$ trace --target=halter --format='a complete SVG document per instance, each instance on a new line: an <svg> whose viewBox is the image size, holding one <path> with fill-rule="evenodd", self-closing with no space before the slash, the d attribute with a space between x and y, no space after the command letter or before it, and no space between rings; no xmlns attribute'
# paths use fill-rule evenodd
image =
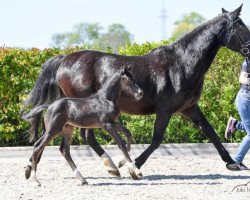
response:
<svg viewBox="0 0 250 200"><path fill-rule="evenodd" d="M240 51L243 56L247 58L249 55L250 57L250 50L249 52L250 44L250 40L246 41L242 38L238 32L237 28L235 27L235 23L241 19L239 18L235 20L234 20L228 28L227 31L232 27L232 29L226 45L225 47L227 47L230 41L233 34L235 33L237 37L241 47ZM231 20L229 16L227 14L226 16Z"/></svg>

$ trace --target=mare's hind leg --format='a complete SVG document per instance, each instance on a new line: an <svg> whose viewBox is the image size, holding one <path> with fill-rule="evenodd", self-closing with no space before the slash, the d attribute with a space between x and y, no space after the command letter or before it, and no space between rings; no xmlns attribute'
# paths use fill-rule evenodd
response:
<svg viewBox="0 0 250 200"><path fill-rule="evenodd" d="M82 138L87 141L92 148L100 157L102 161L107 169L108 173L114 176L120 177L120 173L118 169L114 163L111 158L103 149L97 142L94 135L94 130L92 129L81 129L80 132Z"/></svg>
<svg viewBox="0 0 250 200"><path fill-rule="evenodd" d="M103 127L106 131L110 132L109 133L116 142L118 145L118 146L122 151L124 155L129 163L128 165L129 169L129 172L132 178L136 180L141 178L142 176L141 172L140 171L135 165L132 161L127 151L126 145L122 138L120 136L116 129L115 125L114 125L111 123L103 123Z"/></svg>
<svg viewBox="0 0 250 200"><path fill-rule="evenodd" d="M227 163L226 166L228 169L233 171L236 170L240 170L238 166L239 165L236 165L234 160L231 157L229 153L220 142L219 138L213 128L209 123L200 109L197 103L193 107L188 110L182 112L182 114L192 120L193 123L204 132L207 136L212 142L220 155L223 161Z"/></svg>
<svg viewBox="0 0 250 200"><path fill-rule="evenodd" d="M70 154L70 147L72 136L72 132L73 134L74 127L70 126L71 125L66 125L62 132L63 136L62 141L60 147L60 151L72 169L74 173L75 178L79 179L81 181L81 185L83 185L88 184L86 180L84 179L82 175L78 170Z"/></svg>

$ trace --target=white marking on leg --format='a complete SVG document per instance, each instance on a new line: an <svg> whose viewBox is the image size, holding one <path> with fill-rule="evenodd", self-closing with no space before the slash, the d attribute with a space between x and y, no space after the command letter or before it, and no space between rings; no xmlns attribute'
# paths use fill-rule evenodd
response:
<svg viewBox="0 0 250 200"><path fill-rule="evenodd" d="M106 153L104 153L101 157L102 162L103 162L105 167L109 174L111 174L113 176L120 177L120 173L118 169L114 163L113 162L110 156Z"/></svg>
<svg viewBox="0 0 250 200"><path fill-rule="evenodd" d="M141 171L139 170L133 162L129 163L128 162L127 166L134 171L137 176L141 177L142 175Z"/></svg>
<svg viewBox="0 0 250 200"><path fill-rule="evenodd" d="M120 167L124 166L125 165L127 161L126 157L125 157L120 161L120 165L122 165Z"/></svg>
<svg viewBox="0 0 250 200"><path fill-rule="evenodd" d="M101 160L102 160L104 164L108 171L109 170L111 169L112 170L118 170L116 166L113 162L110 156L106 153L105 153L101 156Z"/></svg>
<svg viewBox="0 0 250 200"><path fill-rule="evenodd" d="M41 184L38 180L36 174L37 173L33 170L31 173L31 175L29 179L31 181L37 184L37 186L41 186Z"/></svg>
<svg viewBox="0 0 250 200"><path fill-rule="evenodd" d="M87 181L85 180L80 172L81 171L78 171L77 167L74 171L74 174L75 178L79 179L80 180L82 185L87 184Z"/></svg>

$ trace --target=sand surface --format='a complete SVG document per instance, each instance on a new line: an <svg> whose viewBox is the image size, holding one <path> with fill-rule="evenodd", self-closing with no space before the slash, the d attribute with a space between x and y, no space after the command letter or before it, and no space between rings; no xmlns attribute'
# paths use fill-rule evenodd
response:
<svg viewBox="0 0 250 200"><path fill-rule="evenodd" d="M38 166L37 176L41 183L40 187L34 185L25 179L24 174L24 168L28 162L26 158L0 158L0 164L1 168L0 177L0 200L27 199L88 199L122 200L167 199L214 199L233 199L242 200L250 198L250 171L233 172L228 171L218 155L191 156L171 156L151 157L141 169L144 176L142 180L135 181L130 178L126 167L120 168L121 178L111 177L106 171L102 163L98 157L90 157L86 158L80 157L75 157L74 160L79 169L90 185L81 186L79 180L73 179L73 173L63 157L43 157ZM113 157L114 162L117 163L122 157ZM245 164L250 165L250 160L246 159ZM248 185L243 185L249 183Z"/></svg>

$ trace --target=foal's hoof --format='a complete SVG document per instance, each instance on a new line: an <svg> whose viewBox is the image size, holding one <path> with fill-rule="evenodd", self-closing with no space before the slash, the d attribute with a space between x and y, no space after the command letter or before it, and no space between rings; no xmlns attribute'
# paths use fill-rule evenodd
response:
<svg viewBox="0 0 250 200"><path fill-rule="evenodd" d="M81 184L83 186L84 185L88 185L88 183L85 179Z"/></svg>
<svg viewBox="0 0 250 200"><path fill-rule="evenodd" d="M109 169L108 172L110 175L117 177L121 177L120 173L118 169Z"/></svg>
<svg viewBox="0 0 250 200"><path fill-rule="evenodd" d="M38 180L37 182L33 182L34 186L36 186L40 187L41 185L41 184Z"/></svg>
<svg viewBox="0 0 250 200"><path fill-rule="evenodd" d="M123 167L125 163L122 161L121 160L118 164L118 168L119 168Z"/></svg>
<svg viewBox="0 0 250 200"><path fill-rule="evenodd" d="M127 160L128 159L124 158L118 163L118 168L120 168L124 166L126 164Z"/></svg>
<svg viewBox="0 0 250 200"><path fill-rule="evenodd" d="M232 163L230 164L226 164L226 168L229 170L234 171L241 171L241 170L238 164L236 163Z"/></svg>
<svg viewBox="0 0 250 200"><path fill-rule="evenodd" d="M32 185L37 186L41 186L41 184L38 180L35 172L33 170L32 173L28 181L31 182Z"/></svg>
<svg viewBox="0 0 250 200"><path fill-rule="evenodd" d="M129 168L129 173L132 178L132 179L136 180L140 180L143 176L141 172L137 174L136 174L134 170L133 172L133 170Z"/></svg>
<svg viewBox="0 0 250 200"><path fill-rule="evenodd" d="M28 179L30 178L32 167L29 165L27 165L25 169L25 178Z"/></svg>

